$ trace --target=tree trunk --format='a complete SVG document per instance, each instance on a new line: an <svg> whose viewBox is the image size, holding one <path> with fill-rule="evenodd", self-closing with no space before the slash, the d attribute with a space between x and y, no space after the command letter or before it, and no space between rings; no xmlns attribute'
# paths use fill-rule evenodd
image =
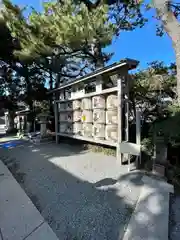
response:
<svg viewBox="0 0 180 240"><path fill-rule="evenodd" d="M94 43L91 44L91 52L94 57L95 63L95 69L98 69L104 67L103 57L102 53L102 49L99 43L95 40L94 39Z"/></svg>
<svg viewBox="0 0 180 240"><path fill-rule="evenodd" d="M178 20L175 16L171 9L169 3L172 1L162 0L153 0L153 3L155 8L157 12L157 14L160 18L163 25L164 29L171 39L174 47L174 49L176 56L177 74L177 98L179 105L180 103L180 26Z"/></svg>
<svg viewBox="0 0 180 240"><path fill-rule="evenodd" d="M176 59L177 75L177 98L179 106L180 104L180 42L179 42L175 45L174 49L175 47Z"/></svg>
<svg viewBox="0 0 180 240"><path fill-rule="evenodd" d="M50 90L54 89L53 88L53 80L52 67L52 57L51 60L49 72L49 76L50 80L49 79Z"/></svg>
<svg viewBox="0 0 180 240"><path fill-rule="evenodd" d="M97 61L96 62L96 69L103 68L104 67L104 63L103 58L102 49L99 43L97 43L94 50L95 56Z"/></svg>

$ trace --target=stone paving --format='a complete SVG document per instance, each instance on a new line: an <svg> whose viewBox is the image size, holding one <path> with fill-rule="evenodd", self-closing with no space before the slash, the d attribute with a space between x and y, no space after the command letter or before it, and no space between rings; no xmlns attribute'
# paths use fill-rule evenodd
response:
<svg viewBox="0 0 180 240"><path fill-rule="evenodd" d="M125 234L123 240L168 240L169 212L169 193L174 193L174 187L163 180L157 179L147 176L143 176L142 181L144 182L144 186L143 186L135 209L130 220Z"/></svg>
<svg viewBox="0 0 180 240"><path fill-rule="evenodd" d="M52 228L58 237L62 240L115 240L119 240L123 238L128 223L139 196L142 184L142 175L137 172L127 173L127 166L120 166L120 164L115 158L101 154L84 151L76 146L71 146L63 144L56 145L54 144L32 145L26 142L20 142L17 144L4 147L1 144L0 155L4 161L14 173L26 192L40 211L42 215Z"/></svg>

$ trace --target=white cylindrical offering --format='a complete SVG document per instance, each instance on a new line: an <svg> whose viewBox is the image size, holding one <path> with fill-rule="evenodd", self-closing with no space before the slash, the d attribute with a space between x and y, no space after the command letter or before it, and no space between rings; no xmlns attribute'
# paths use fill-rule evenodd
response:
<svg viewBox="0 0 180 240"><path fill-rule="evenodd" d="M92 125L93 119L93 114L91 110L84 110L82 111L82 115L81 119L83 123L91 123Z"/></svg>
<svg viewBox="0 0 180 240"><path fill-rule="evenodd" d="M73 106L73 110L77 110L81 109L81 101L79 100L74 100L72 104L73 104L72 108Z"/></svg>
<svg viewBox="0 0 180 240"><path fill-rule="evenodd" d="M88 137L92 138L92 131L93 125L89 123L83 123L82 128L82 134L84 137Z"/></svg>
<svg viewBox="0 0 180 240"><path fill-rule="evenodd" d="M100 123L105 124L106 118L105 110L99 109L94 109L93 112L93 123Z"/></svg>
<svg viewBox="0 0 180 240"><path fill-rule="evenodd" d="M82 99L82 101L81 106L82 110L91 110L92 108L92 102L91 98L86 98Z"/></svg>
<svg viewBox="0 0 180 240"><path fill-rule="evenodd" d="M106 113L106 124L118 124L118 117L117 110L107 110Z"/></svg>
<svg viewBox="0 0 180 240"><path fill-rule="evenodd" d="M103 124L94 124L93 127L93 135L94 139L104 139L105 137L105 125Z"/></svg>
<svg viewBox="0 0 180 240"><path fill-rule="evenodd" d="M118 100L117 95L113 94L112 94L108 96L106 100L106 109L109 109L107 110L112 109L116 109L118 106Z"/></svg>
<svg viewBox="0 0 180 240"><path fill-rule="evenodd" d="M98 96L94 96L92 99L92 105L93 109L105 109L105 97L102 95Z"/></svg>
<svg viewBox="0 0 180 240"><path fill-rule="evenodd" d="M105 132L105 136L106 140L113 141L113 142L117 142L118 136L118 129L117 125L106 125Z"/></svg>
<svg viewBox="0 0 180 240"><path fill-rule="evenodd" d="M82 134L82 123L80 122L75 122L73 125L73 134L80 135Z"/></svg>

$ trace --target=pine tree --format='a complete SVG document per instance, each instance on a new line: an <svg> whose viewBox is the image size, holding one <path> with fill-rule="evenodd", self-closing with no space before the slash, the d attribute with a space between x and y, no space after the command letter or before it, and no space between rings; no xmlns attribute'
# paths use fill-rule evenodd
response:
<svg viewBox="0 0 180 240"><path fill-rule="evenodd" d="M19 80L19 79L13 70L6 64L1 62L0 73L0 81L1 103L4 109L8 110L9 114L9 127L8 131L10 131L14 129L14 125L15 111L17 111L18 107L18 102L21 92L21 83Z"/></svg>
<svg viewBox="0 0 180 240"><path fill-rule="evenodd" d="M5 22L0 16L0 60L7 61L9 61L13 59L14 58L13 53L13 51L17 48L17 44L12 37L10 31L7 27Z"/></svg>
<svg viewBox="0 0 180 240"><path fill-rule="evenodd" d="M83 54L83 57L87 57L88 60L94 56L91 53L91 47L93 43L97 41L102 47L104 47L110 44L116 27L108 19L108 14L107 16L108 9L107 5L102 4L99 8L89 11L87 7L84 3L77 4L71 0L43 3L43 11L39 13L33 9L27 19L24 15L24 11L17 6L13 5L9 0L4 0L4 6L3 15L13 36L19 40L21 45L21 51L16 51L16 55L22 59L25 58L32 58L36 59L40 56L48 56L53 54L54 49L58 48L61 55L65 54L69 54L69 55L77 53Z"/></svg>
<svg viewBox="0 0 180 240"><path fill-rule="evenodd" d="M162 36L163 32L166 32L172 41L175 54L176 58L177 74L177 100L180 105L180 26L179 22L180 10L180 3L175 0L151 0L149 5L144 3L148 3L142 0L98 0L94 1L88 0L80 0L78 1L83 2L88 6L89 10L96 9L101 6L101 4L105 2L109 7L112 18L116 21L117 25L117 35L122 30L131 30L138 26L142 27L147 20L144 16L143 7L140 5L146 5L147 8L154 8L157 13L155 17L159 20L159 25L157 28L157 34ZM74 0L77 1L79 0Z"/></svg>

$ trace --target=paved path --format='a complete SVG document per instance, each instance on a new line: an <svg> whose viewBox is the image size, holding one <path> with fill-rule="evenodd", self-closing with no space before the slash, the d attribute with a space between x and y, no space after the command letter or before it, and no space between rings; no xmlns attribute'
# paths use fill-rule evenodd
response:
<svg viewBox="0 0 180 240"><path fill-rule="evenodd" d="M42 216L46 219L58 237L62 240L118 240L122 239L133 210L138 199L142 185L141 176L138 172L127 173L127 167L119 164L115 158L93 153L83 151L74 146L48 144L37 146L22 142L15 146L5 147L1 146L0 153L5 163L14 171L17 178L21 182L24 189L41 212Z"/></svg>
<svg viewBox="0 0 180 240"><path fill-rule="evenodd" d="M123 239L124 240L168 240L169 226L169 193L175 192L173 186L164 181L158 180L151 177L144 176L142 179L144 183L144 185L140 194L134 213L133 213L128 225L127 230Z"/></svg>
<svg viewBox="0 0 180 240"><path fill-rule="evenodd" d="M17 182L4 164L0 160L0 240L43 240L58 240L58 239L52 230L38 211L33 204L24 191Z"/></svg>
<svg viewBox="0 0 180 240"><path fill-rule="evenodd" d="M180 196L179 194L177 195L173 195L171 196L170 207L170 238L168 239L173 240L179 240L180 238Z"/></svg>

